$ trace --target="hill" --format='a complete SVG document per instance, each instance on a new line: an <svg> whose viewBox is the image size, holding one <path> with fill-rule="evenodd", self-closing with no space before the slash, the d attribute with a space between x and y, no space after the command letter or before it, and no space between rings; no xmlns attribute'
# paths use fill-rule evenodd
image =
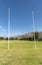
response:
<svg viewBox="0 0 42 65"><path fill-rule="evenodd" d="M33 38L33 34L34 36L33 32L29 32L31 33L28 33L21 35L14 37L18 39L25 38L25 37L28 38ZM41 38L42 38L42 32L38 32L38 37Z"/></svg>

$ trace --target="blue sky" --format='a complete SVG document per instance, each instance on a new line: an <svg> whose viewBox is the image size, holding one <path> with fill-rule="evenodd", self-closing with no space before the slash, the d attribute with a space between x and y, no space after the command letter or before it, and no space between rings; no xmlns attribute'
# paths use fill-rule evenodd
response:
<svg viewBox="0 0 42 65"><path fill-rule="evenodd" d="M34 11L35 27L35 30L38 31L42 31L42 0L0 0L0 36L7 36L8 34L8 8L10 8L10 30L11 28L10 32L10 36L13 36L19 34L23 34L28 32L32 32L33 31L33 27L32 16L32 11Z"/></svg>

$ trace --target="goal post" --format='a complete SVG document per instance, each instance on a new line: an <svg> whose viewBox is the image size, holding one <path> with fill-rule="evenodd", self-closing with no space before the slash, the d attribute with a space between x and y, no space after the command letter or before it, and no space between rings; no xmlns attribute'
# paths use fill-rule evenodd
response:
<svg viewBox="0 0 42 65"><path fill-rule="evenodd" d="M33 29L34 35L33 33L34 37L34 46L36 49L36 44L35 33L35 25L34 21L35 23L34 18L34 11L32 11L32 17L33 25Z"/></svg>
<svg viewBox="0 0 42 65"><path fill-rule="evenodd" d="M9 43L10 39L9 41L10 35L10 8L8 8L8 51L10 47L10 43L9 45L10 41Z"/></svg>

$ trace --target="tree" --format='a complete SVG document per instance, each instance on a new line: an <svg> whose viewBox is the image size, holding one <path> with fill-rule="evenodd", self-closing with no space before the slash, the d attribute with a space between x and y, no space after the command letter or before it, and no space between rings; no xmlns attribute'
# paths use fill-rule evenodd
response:
<svg viewBox="0 0 42 65"><path fill-rule="evenodd" d="M35 38L37 41L39 36L37 35L39 35L38 32L35 32Z"/></svg>
<svg viewBox="0 0 42 65"><path fill-rule="evenodd" d="M0 37L0 40L4 40L4 37Z"/></svg>
<svg viewBox="0 0 42 65"><path fill-rule="evenodd" d="M36 34L35 35L35 40L38 40L39 37L39 33L38 32L36 32L32 34ZM33 36L33 41L34 39L34 35Z"/></svg>

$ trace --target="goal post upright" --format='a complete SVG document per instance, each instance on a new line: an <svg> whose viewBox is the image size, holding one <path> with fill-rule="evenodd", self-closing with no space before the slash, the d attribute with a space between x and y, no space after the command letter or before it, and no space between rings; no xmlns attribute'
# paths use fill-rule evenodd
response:
<svg viewBox="0 0 42 65"><path fill-rule="evenodd" d="M34 37L34 46L36 49L36 44L35 33L35 25L34 21L35 23L34 18L34 11L32 11L32 17L33 25L33 29L34 35L33 33Z"/></svg>
<svg viewBox="0 0 42 65"><path fill-rule="evenodd" d="M8 51L10 47L9 43L11 42L9 42L10 34L10 8L8 8Z"/></svg>

